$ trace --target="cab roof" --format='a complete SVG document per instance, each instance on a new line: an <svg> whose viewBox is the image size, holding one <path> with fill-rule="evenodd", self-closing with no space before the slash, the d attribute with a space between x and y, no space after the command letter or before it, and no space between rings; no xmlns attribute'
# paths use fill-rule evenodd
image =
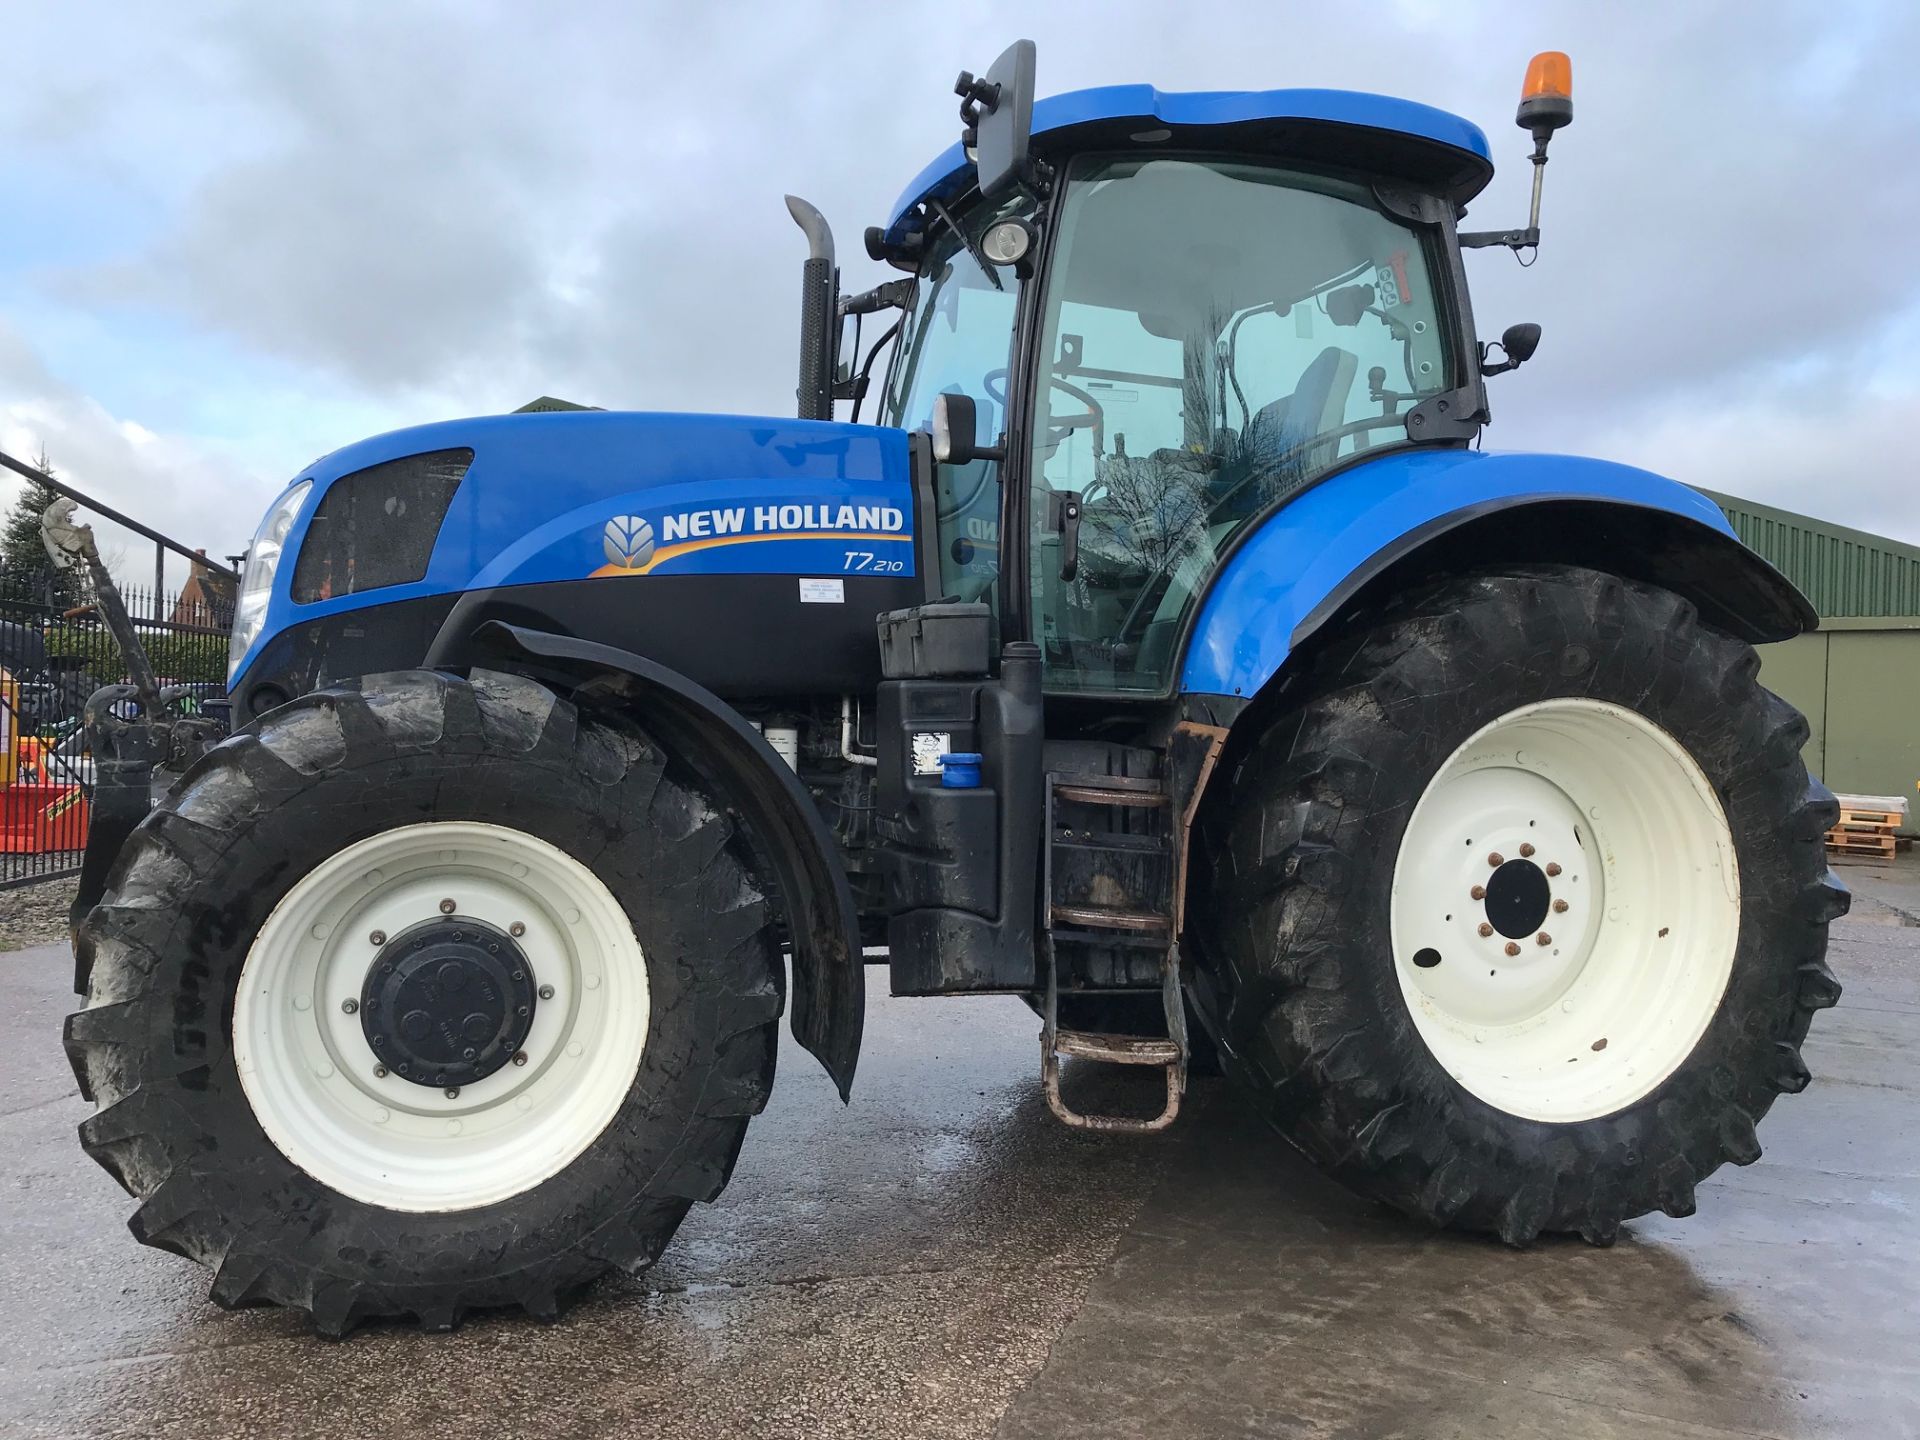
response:
<svg viewBox="0 0 1920 1440"><path fill-rule="evenodd" d="M1321 89L1282 89L1262 91L1162 92L1149 85L1108 86L1064 93L1035 101L1032 120L1034 151L1043 156L1081 148L1153 149L1202 147L1332 164L1427 187L1462 205L1484 187L1494 172L1485 132L1462 117L1411 101L1361 92ZM949 199L974 184L974 166L957 141L917 175L897 201L886 225L888 241L897 242L913 230L915 209L928 198Z"/></svg>

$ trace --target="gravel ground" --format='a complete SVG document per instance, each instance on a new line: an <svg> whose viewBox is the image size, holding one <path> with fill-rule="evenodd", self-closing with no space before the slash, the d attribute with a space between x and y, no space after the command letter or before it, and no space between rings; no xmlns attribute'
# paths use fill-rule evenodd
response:
<svg viewBox="0 0 1920 1440"><path fill-rule="evenodd" d="M0 952L17 950L28 946L62 941L67 938L67 916L78 881L75 876L0 890Z"/></svg>

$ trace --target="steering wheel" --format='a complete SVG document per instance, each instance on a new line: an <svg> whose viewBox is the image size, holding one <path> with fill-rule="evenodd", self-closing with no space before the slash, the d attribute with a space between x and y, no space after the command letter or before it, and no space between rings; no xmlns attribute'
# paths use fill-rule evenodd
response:
<svg viewBox="0 0 1920 1440"><path fill-rule="evenodd" d="M1092 394L1058 375L1049 374L1050 386L1064 390L1088 407L1084 414L1049 420L1050 428L1066 432L1090 425L1093 431L1094 450L1097 455L1104 450L1104 409ZM1003 367L990 372L982 378L982 388L1004 413L1006 408L1006 385L1010 371Z"/></svg>

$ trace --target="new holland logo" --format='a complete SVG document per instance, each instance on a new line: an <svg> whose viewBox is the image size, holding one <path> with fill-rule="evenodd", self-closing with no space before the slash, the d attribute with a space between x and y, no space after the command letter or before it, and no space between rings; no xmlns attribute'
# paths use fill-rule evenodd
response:
<svg viewBox="0 0 1920 1440"><path fill-rule="evenodd" d="M637 569L645 566L652 557L655 549L655 535L652 525L644 518L633 516L616 516L608 521L603 531L603 548L609 564L628 569Z"/></svg>

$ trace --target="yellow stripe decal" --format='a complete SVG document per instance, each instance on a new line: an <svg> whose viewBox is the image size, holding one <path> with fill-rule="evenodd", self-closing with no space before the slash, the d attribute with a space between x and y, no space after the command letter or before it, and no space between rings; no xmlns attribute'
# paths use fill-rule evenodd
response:
<svg viewBox="0 0 1920 1440"><path fill-rule="evenodd" d="M611 564L604 565L590 572L589 578L646 575L665 562L694 552L728 546L777 541L827 540L907 542L911 537L903 532L802 531L716 537L658 548L644 566L628 567Z"/></svg>

